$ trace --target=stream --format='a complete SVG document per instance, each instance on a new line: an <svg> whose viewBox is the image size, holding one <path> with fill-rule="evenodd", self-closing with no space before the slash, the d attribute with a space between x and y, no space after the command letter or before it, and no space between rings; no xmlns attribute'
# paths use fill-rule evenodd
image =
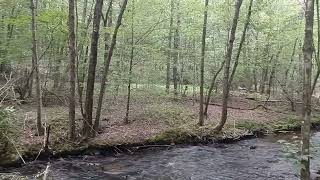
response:
<svg viewBox="0 0 320 180"><path fill-rule="evenodd" d="M298 159L299 141L298 136L292 135L270 136L260 138L245 140L230 144L219 144L175 147L167 150L163 149L151 149L138 152L133 155L107 156L92 156L61 158L50 162L48 179L74 180L79 179L134 180L229 180L278 180L285 179L292 180L299 179ZM40 172L43 172L46 168L48 162L36 161L20 168L7 170L10 172L15 172L32 179ZM320 133L314 133L312 139L312 157L311 168L314 177L320 168Z"/></svg>

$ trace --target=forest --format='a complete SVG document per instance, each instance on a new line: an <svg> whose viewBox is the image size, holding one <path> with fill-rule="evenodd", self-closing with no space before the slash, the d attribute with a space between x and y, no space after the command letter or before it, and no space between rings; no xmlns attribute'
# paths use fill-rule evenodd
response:
<svg viewBox="0 0 320 180"><path fill-rule="evenodd" d="M320 9L319 0L82 0L0 0L0 179L173 179L299 179L303 180L320 179L320 85L318 81L320 74Z"/></svg>

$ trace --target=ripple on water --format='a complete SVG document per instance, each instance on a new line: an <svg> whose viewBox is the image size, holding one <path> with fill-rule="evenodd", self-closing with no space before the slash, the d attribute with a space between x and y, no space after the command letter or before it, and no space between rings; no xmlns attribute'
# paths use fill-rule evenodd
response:
<svg viewBox="0 0 320 180"><path fill-rule="evenodd" d="M107 157L97 156L84 159L80 158L66 159L58 160L51 162L50 173L50 177L54 179L68 180L77 179L98 179L119 180L124 179L137 180L141 179L148 180L211 180L231 180L235 179L240 180L287 180L292 180L297 179L295 166L290 159L285 156L285 149L281 143L277 143L275 140L271 141L267 139L253 139L238 142L233 144L179 147L164 151L144 151L131 156L129 155L123 155L119 157ZM14 170L30 177L34 176L37 172L45 169L46 162L36 162L19 169ZM320 145L320 134L317 134L312 140ZM318 152L315 158L320 159ZM249 148L253 146L257 148Z"/></svg>

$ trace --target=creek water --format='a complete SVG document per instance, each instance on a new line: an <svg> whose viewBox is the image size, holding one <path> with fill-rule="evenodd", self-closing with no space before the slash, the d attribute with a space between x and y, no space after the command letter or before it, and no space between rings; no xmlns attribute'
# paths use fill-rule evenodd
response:
<svg viewBox="0 0 320 180"><path fill-rule="evenodd" d="M110 156L91 156L66 158L54 160L50 162L49 173L49 179L58 179L73 180L79 179L134 180L154 180L234 180L279 180L284 179L293 180L298 179L299 170L298 161L299 140L298 136L292 135L271 136L260 138L240 141L235 143L177 147L170 149L151 149L138 152L133 155L121 155L116 157ZM20 168L8 170L11 172L17 172L32 179L40 172L43 172L46 168L48 162L36 161ZM314 133L312 139L312 174L315 175L320 168L320 133Z"/></svg>

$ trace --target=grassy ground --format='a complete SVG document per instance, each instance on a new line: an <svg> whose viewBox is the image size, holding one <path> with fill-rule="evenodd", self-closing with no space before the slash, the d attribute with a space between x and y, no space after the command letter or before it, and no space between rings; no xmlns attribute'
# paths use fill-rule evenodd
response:
<svg viewBox="0 0 320 180"><path fill-rule="evenodd" d="M264 104L268 109L259 108L254 110L240 110L256 107L259 102L259 97L255 94L246 94L236 93L230 98L228 120L223 132L217 133L213 131L213 127L219 120L221 112L220 101L219 95L212 99L216 105L210 105L208 112L208 116L203 127L197 126L198 110L198 103L192 100L190 94L186 97L182 97L176 98L172 95L166 95L162 87L153 86L147 87L138 86L138 89L133 89L133 92L130 115L130 123L126 125L123 121L125 113L125 104L126 100L125 91L121 91L116 97L114 93L109 93L105 100L102 112L101 132L94 138L86 142L76 141L70 141L66 138L68 130L68 110L66 106L53 103L49 103L44 109L44 122L51 125L50 146L54 153L59 153L88 148L89 147L114 147L120 145L145 144L167 144L203 142L240 139L245 136L254 134L280 132L285 131L298 130L302 124L298 114L288 111L285 103L271 104ZM36 128L35 129L36 110L34 102L29 103L15 107L15 120L18 131L12 138L17 150L25 157L32 157L38 153L42 146L43 141L43 137L35 136ZM18 158L16 151L11 149L6 158L0 161L2 163L6 163ZM78 108L76 117L77 121L77 133L81 130L82 117ZM312 118L315 125L320 124L319 118ZM251 100L253 95L256 100Z"/></svg>

